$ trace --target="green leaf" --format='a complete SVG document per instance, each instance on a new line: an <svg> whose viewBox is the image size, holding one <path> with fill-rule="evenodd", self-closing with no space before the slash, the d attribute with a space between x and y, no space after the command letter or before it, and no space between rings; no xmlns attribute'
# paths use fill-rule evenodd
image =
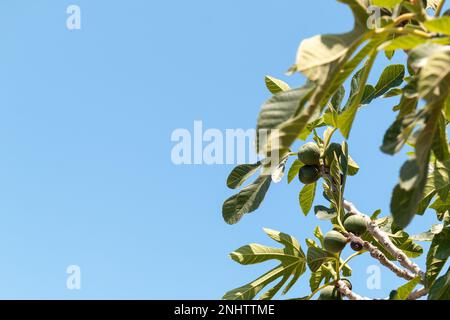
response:
<svg viewBox="0 0 450 320"><path fill-rule="evenodd" d="M315 206L314 210L315 212L316 217L320 220L331 220L337 216L337 213L335 209L331 208L331 209L324 206Z"/></svg>
<svg viewBox="0 0 450 320"><path fill-rule="evenodd" d="M318 81L323 83L328 77L335 64L345 57L353 44L357 38L367 31L367 27L366 23L368 16L367 9L359 0L339 0L349 5L353 12L355 19L355 25L352 31L344 34L333 34L319 35L303 41L300 45L298 51L295 65L291 68L291 72L299 71L303 73L306 77L312 81Z"/></svg>
<svg viewBox="0 0 450 320"><path fill-rule="evenodd" d="M407 116L399 118L394 122L386 132L383 139L383 143L381 147L382 152L387 153L385 154L393 155L399 152L407 142L418 122L420 118L415 115L407 115ZM418 99L414 99L416 104ZM402 101L407 102L403 98Z"/></svg>
<svg viewBox="0 0 450 320"><path fill-rule="evenodd" d="M281 92L275 95L263 104L258 118L257 127L257 150L259 151L261 147L266 143L267 137L271 130L275 129L295 115L299 108L301 108L303 100L310 94L314 87L314 84L309 83L302 87L295 89ZM266 137L260 135L266 132Z"/></svg>
<svg viewBox="0 0 450 320"><path fill-rule="evenodd" d="M391 210L394 220L395 225L402 229L409 225L417 212L426 186L432 142L433 142L439 117L441 113L443 101L439 100L434 103L426 107L427 117L424 126L420 129L416 140L415 153L415 160L418 167L418 173L414 180L413 186L409 185L407 189L403 188L402 180L394 189L391 201Z"/></svg>
<svg viewBox="0 0 450 320"><path fill-rule="evenodd" d="M438 225L433 225L431 229L429 231L421 233L417 235L412 236L411 239L415 241L428 242L434 241L433 240L435 235L440 233L443 229L444 225L440 224L436 224Z"/></svg>
<svg viewBox="0 0 450 320"><path fill-rule="evenodd" d="M307 262L308 266L312 272L316 272L324 263L334 259L334 256L330 254L326 251L317 247L312 246L308 248L307 255Z"/></svg>
<svg viewBox="0 0 450 320"><path fill-rule="evenodd" d="M404 0L372 0L372 4L375 6L387 8L391 9L392 8L393 8L402 2Z"/></svg>
<svg viewBox="0 0 450 320"><path fill-rule="evenodd" d="M439 213L445 213L446 211L450 211L450 196L447 196L447 199L444 201L439 198L429 207L435 210Z"/></svg>
<svg viewBox="0 0 450 320"><path fill-rule="evenodd" d="M238 188L249 178L260 168L261 164L259 161L258 163L254 164L246 164L240 165L233 169L229 176L227 180L227 185L230 189L234 189Z"/></svg>
<svg viewBox="0 0 450 320"><path fill-rule="evenodd" d="M405 50L410 50L415 48L418 46L427 42L427 39L414 35L404 35L406 36L401 36L387 42L379 48L381 49L379 50L396 50L400 49Z"/></svg>
<svg viewBox="0 0 450 320"><path fill-rule="evenodd" d="M311 209L314 201L316 190L317 183L312 183L314 184L305 185L303 189L301 191L299 195L299 200L300 206L305 216L307 216Z"/></svg>
<svg viewBox="0 0 450 320"><path fill-rule="evenodd" d="M272 94L276 94L284 91L288 91L290 90L290 86L288 84L281 80L268 76L265 77L265 82L266 86L268 89Z"/></svg>
<svg viewBox="0 0 450 320"><path fill-rule="evenodd" d="M402 84L405 73L405 66L398 64L388 66L384 69L380 78L377 83L373 92L363 100L363 104L366 104L388 92L389 90Z"/></svg>
<svg viewBox="0 0 450 320"><path fill-rule="evenodd" d="M370 57L363 68L358 72L356 78L355 76L351 84L358 87L354 94L350 96L349 100L349 104L347 108L340 114L338 120L339 128L344 137L348 139L356 114L359 108L363 102L364 94L364 90L360 90L360 88L365 87L367 82L368 77L374 62L376 58L376 52L372 53Z"/></svg>
<svg viewBox="0 0 450 320"><path fill-rule="evenodd" d="M440 232L442 233L437 234L435 238L436 239L436 243L438 247L435 253L435 256L437 259L444 260L448 259L450 255L450 228L446 227Z"/></svg>
<svg viewBox="0 0 450 320"><path fill-rule="evenodd" d="M445 165L446 164L439 161L436 161L435 165L434 174L434 184L437 192L440 198L441 199L445 201L447 198L448 194L450 190L450 176L449 167Z"/></svg>
<svg viewBox="0 0 450 320"><path fill-rule="evenodd" d="M271 283L280 278L279 282L265 293L261 295L261 299L266 300L273 298L291 277L293 277L284 290L282 294L286 294L292 286L306 270L306 262L305 255L297 240L291 236L274 230L266 229L264 231L274 240L284 245L283 249L264 246L256 244L251 244L238 249L230 255L233 260L241 264L246 265L255 264L271 260L278 260L280 264L252 282L243 286L230 291L225 294L223 299L228 300L250 300L255 298L258 293Z"/></svg>
<svg viewBox="0 0 450 320"><path fill-rule="evenodd" d="M416 277L404 285L398 288L397 291L397 299L395 300L407 300L408 297L414 290L421 281L421 277Z"/></svg>
<svg viewBox="0 0 450 320"><path fill-rule="evenodd" d="M422 23L425 25L425 26L429 31L443 34L450 35L450 17L446 16L444 16L439 18L428 20Z"/></svg>
<svg viewBox="0 0 450 320"><path fill-rule="evenodd" d="M394 88L390 90L382 97L387 98L389 98L401 95L403 92L404 91L400 88Z"/></svg>
<svg viewBox="0 0 450 320"><path fill-rule="evenodd" d="M314 235L321 243L322 245L323 239L323 234L319 226L316 226L315 230L314 231Z"/></svg>
<svg viewBox="0 0 450 320"><path fill-rule="evenodd" d="M447 228L440 233L435 236L428 252L426 263L427 268L426 275L427 287L431 287L433 285L435 280L444 266L448 258L449 257L445 258L444 254L446 250L445 247L448 246L448 240L449 242L448 235L449 229ZM443 245L444 249L439 248Z"/></svg>
<svg viewBox="0 0 450 320"><path fill-rule="evenodd" d="M298 176L300 168L304 166L304 165L300 160L296 159L293 163L288 173L288 183L290 183Z"/></svg>
<svg viewBox="0 0 450 320"><path fill-rule="evenodd" d="M270 186L271 182L271 175L262 175L256 179L255 182L241 190L238 194L234 195L224 202L222 210L223 217L226 223L231 224L235 224L239 222L243 215L254 211L258 209L264 198Z"/></svg>
<svg viewBox="0 0 450 320"><path fill-rule="evenodd" d="M358 164L349 156L348 159L348 175L353 176L357 174L359 172L360 168Z"/></svg>
<svg viewBox="0 0 450 320"><path fill-rule="evenodd" d="M410 52L409 57L409 63L413 66L420 69L418 81L418 91L421 97L425 99L429 102L446 97L449 91L450 85L450 49L448 46L444 46L432 44L422 45Z"/></svg>
<svg viewBox="0 0 450 320"><path fill-rule="evenodd" d="M445 161L449 159L450 158L449 145L446 128L446 121L444 115L445 114L441 114L438 121L438 125L437 132L435 136L435 139L433 143L433 152L436 158L440 161Z"/></svg>
<svg viewBox="0 0 450 320"><path fill-rule="evenodd" d="M450 268L449 268L444 276L441 277L436 280L434 284L431 288L429 293L428 300L450 300Z"/></svg>

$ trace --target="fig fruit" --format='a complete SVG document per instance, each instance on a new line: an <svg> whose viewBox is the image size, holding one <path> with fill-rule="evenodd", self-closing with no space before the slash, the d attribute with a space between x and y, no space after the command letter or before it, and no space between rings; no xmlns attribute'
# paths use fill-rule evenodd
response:
<svg viewBox="0 0 450 320"><path fill-rule="evenodd" d="M342 298L340 293L337 287L332 285L330 285L321 290L318 300L341 300Z"/></svg>
<svg viewBox="0 0 450 320"><path fill-rule="evenodd" d="M304 184L311 184L317 181L320 177L320 172L318 167L316 166L303 166L299 171L299 180Z"/></svg>
<svg viewBox="0 0 450 320"><path fill-rule="evenodd" d="M309 142L301 147L298 152L298 158L303 164L308 165L317 165L317 167L320 163L320 150L317 144L313 143L314 142Z"/></svg>
<svg viewBox="0 0 450 320"><path fill-rule="evenodd" d="M347 243L347 238L340 233L336 231L332 230L333 231L330 231L325 235L323 243L325 248L328 252L335 253L335 254L341 252L345 247Z"/></svg>
<svg viewBox="0 0 450 320"><path fill-rule="evenodd" d="M344 221L344 226L347 231L359 236L365 233L367 229L367 225L365 220L362 216L356 215L349 215Z"/></svg>

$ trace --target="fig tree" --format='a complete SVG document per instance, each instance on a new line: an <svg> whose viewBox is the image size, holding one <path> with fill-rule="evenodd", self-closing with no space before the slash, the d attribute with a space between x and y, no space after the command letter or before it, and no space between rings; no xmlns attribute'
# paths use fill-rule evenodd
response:
<svg viewBox="0 0 450 320"><path fill-rule="evenodd" d="M338 253L342 251L346 245L347 243L347 238L340 233L336 231L332 230L327 233L324 238L324 246L327 251L333 253Z"/></svg>
<svg viewBox="0 0 450 320"><path fill-rule="evenodd" d="M308 165L319 165L320 163L320 150L317 144L312 142L309 142L301 147L298 152L298 158L303 164Z"/></svg>
<svg viewBox="0 0 450 320"><path fill-rule="evenodd" d="M340 144L336 143L331 143L325 151L324 157L325 165L329 167L335 158L334 154L336 154L338 158L343 154L342 147Z"/></svg>
<svg viewBox="0 0 450 320"><path fill-rule="evenodd" d="M318 300L342 300L341 295L337 287L332 285L330 285L321 290Z"/></svg>
<svg viewBox="0 0 450 320"><path fill-rule="evenodd" d="M316 166L308 166L310 165L302 167L299 171L299 180L304 184L311 184L317 181L320 177L320 172L318 167Z"/></svg>
<svg viewBox="0 0 450 320"><path fill-rule="evenodd" d="M346 230L354 234L359 236L365 233L367 229L367 225L365 220L362 216L356 215L349 215L344 221L344 226Z"/></svg>

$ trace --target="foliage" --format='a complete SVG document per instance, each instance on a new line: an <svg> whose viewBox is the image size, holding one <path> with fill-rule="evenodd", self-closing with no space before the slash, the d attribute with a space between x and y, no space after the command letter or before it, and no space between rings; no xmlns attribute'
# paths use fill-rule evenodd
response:
<svg viewBox="0 0 450 320"><path fill-rule="evenodd" d="M314 232L320 244L310 239L305 240L308 247L306 257L297 240L286 234L266 229L266 233L274 240L283 245L283 249L253 244L240 248L231 254L232 260L245 265L259 263L274 259L280 262L278 266L250 283L227 293L224 299L253 299L267 286L276 280L280 281L259 298L270 299L285 286L283 293L287 292L306 271L307 265L311 272L310 279L311 295L302 299L310 299L321 290L331 285L337 286L340 279L352 275L348 262L355 257L368 251L378 250L385 259L377 257L383 265L396 269L389 261L396 260L414 272L406 284L394 291L390 298L406 300L418 285L422 285L430 299L449 299L450 285L449 271L443 270L450 253L450 154L447 130L450 120L450 18L441 12L444 1L382 0L372 0L372 4L382 7L381 24L371 28L367 23L370 19L367 0L337 0L350 8L354 18L354 28L347 33L318 35L304 41L300 44L294 65L288 70L290 74L299 72L306 77L306 84L293 89L284 81L271 77L265 77L266 86L273 96L263 104L257 122L257 150L263 160L255 164L247 164L236 167L229 176L227 184L230 189L238 189L251 177L259 172L260 176L224 202L222 211L225 221L230 224L238 223L244 215L259 209L272 183L282 180L289 158L297 157L288 170L287 179L289 184L298 176L306 184L299 194L299 205L306 216L313 209L313 203L320 186L327 204L314 207L314 213L318 219L331 221L334 237L327 240L336 240L336 233L352 242L351 247L359 251L343 262L339 250L328 251L323 247L324 237L319 227ZM396 116L382 140L381 151L390 155L398 154L406 144L415 149L400 170L398 183L393 189L390 204L392 217L378 218L379 211L368 220L367 229L359 225L360 234L354 235L343 226L349 210L345 200L345 188L349 177L358 173L360 167L350 156L347 141L360 109L378 99L387 99L397 97L400 102L392 109ZM368 80L376 60L383 52L389 59L397 52L407 54L405 64L387 65L376 83L370 84ZM412 223L416 215L428 214L432 210L441 224L423 229L430 231L410 237L403 229ZM391 250L398 250L411 259L421 255L424 250L413 241L431 241L431 246L427 254L426 271L422 274L416 270L413 263L399 259ZM300 148L299 153L290 150L297 140L306 140L312 136L312 141ZM334 134L339 131L346 140L340 144L332 142ZM380 240L380 234L385 235L392 247ZM349 85L348 96L345 89Z"/></svg>

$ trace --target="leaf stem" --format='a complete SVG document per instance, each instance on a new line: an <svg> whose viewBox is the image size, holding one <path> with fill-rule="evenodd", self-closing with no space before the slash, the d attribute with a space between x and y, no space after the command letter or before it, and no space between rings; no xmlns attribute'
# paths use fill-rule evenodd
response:
<svg viewBox="0 0 450 320"><path fill-rule="evenodd" d="M391 28L385 27L387 28L383 28L376 30L376 34L391 33L406 35L411 35L409 34L415 35L419 37L425 38L427 39L432 38L432 35L423 31L418 30L414 29L407 29L402 27L398 28Z"/></svg>
<svg viewBox="0 0 450 320"><path fill-rule="evenodd" d="M309 300L315 295L319 292L326 287L327 287L331 285L335 285L336 284L336 280L331 281L333 282L329 282L319 287L310 294L306 299L307 300Z"/></svg>
<svg viewBox="0 0 450 320"><path fill-rule="evenodd" d="M348 257L342 264L339 269L340 272L353 258L354 258L367 252L366 250L362 250L364 251L360 251L353 254Z"/></svg>
<svg viewBox="0 0 450 320"><path fill-rule="evenodd" d="M435 17L439 17L440 16L444 6L446 0L441 0L438 5L435 13Z"/></svg>
<svg viewBox="0 0 450 320"><path fill-rule="evenodd" d="M416 14L414 13L407 13L398 17L394 20L393 25L397 25L405 21L411 20L415 18L416 16Z"/></svg>

